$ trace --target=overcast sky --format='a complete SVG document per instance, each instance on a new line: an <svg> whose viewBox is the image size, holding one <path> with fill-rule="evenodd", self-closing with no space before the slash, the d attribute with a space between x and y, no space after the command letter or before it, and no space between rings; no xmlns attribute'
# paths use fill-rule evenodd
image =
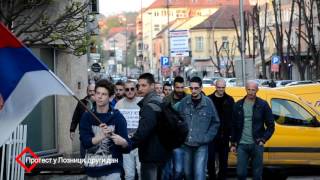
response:
<svg viewBox="0 0 320 180"><path fill-rule="evenodd" d="M139 11L141 8L141 1L142 1L142 7L144 8L148 6L153 2L156 0L154 0L99 0L99 11L106 16L108 16L114 14L118 14L124 11Z"/></svg>

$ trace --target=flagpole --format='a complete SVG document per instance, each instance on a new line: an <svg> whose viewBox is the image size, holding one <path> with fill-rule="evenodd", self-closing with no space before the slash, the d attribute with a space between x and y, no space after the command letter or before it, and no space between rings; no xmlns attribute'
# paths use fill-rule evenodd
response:
<svg viewBox="0 0 320 180"><path fill-rule="evenodd" d="M86 110L86 111L90 113L99 124L102 124L101 120L90 110L88 108L79 98L74 95L72 95Z"/></svg>
<svg viewBox="0 0 320 180"><path fill-rule="evenodd" d="M72 96L73 97L81 104L83 108L93 116L96 121L100 124L102 123L100 119L90 110L88 108L79 98L75 96L73 92L60 80L51 70L49 70L50 74L59 82L60 82L60 84L66 88L66 89Z"/></svg>

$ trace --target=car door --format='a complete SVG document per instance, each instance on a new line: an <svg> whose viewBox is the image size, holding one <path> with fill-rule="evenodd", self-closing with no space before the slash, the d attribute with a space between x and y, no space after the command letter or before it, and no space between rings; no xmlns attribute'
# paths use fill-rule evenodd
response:
<svg viewBox="0 0 320 180"><path fill-rule="evenodd" d="M300 101L291 97L285 97L281 95L278 96L273 94L273 95L268 97L268 100L271 106L272 110L275 120L276 128L274 133L272 137L268 142L267 147L265 150L269 152L269 163L274 164L316 164L320 165L320 127L315 124L316 120L314 116L311 112L309 107L305 105Z"/></svg>

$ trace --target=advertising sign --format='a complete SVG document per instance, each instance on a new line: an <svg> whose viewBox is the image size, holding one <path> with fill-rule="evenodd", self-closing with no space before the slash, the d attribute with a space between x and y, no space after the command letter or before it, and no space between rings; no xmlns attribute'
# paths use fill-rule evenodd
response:
<svg viewBox="0 0 320 180"><path fill-rule="evenodd" d="M170 53L171 57L182 57L189 56L189 50L188 35L188 31L186 30L180 30L176 31L170 31Z"/></svg>

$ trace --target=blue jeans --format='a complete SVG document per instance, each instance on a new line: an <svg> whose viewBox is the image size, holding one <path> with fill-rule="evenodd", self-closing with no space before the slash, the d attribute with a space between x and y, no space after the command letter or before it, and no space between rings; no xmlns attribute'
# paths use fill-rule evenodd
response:
<svg viewBox="0 0 320 180"><path fill-rule="evenodd" d="M237 149L237 175L239 180L245 180L247 176L247 169L249 162L250 158L252 162L253 180L260 180L262 179L263 167L263 157L264 147L256 144L239 144L238 148Z"/></svg>
<svg viewBox="0 0 320 180"><path fill-rule="evenodd" d="M139 159L138 152L138 148L137 148L133 150L128 154L123 154L123 166L125 174L125 180L135 180L136 170L137 169L139 179L141 179L140 171L140 167L141 165Z"/></svg>
<svg viewBox="0 0 320 180"><path fill-rule="evenodd" d="M166 164L164 169L163 180L169 180L167 179L174 180L182 180L183 178L184 156L184 152L182 148L178 148L174 149L172 158L170 158L168 162Z"/></svg>
<svg viewBox="0 0 320 180"><path fill-rule="evenodd" d="M164 164L154 163L141 163L141 180L159 180L163 179L162 174L163 174Z"/></svg>
<svg viewBox="0 0 320 180"><path fill-rule="evenodd" d="M208 145L204 145L196 147L193 147L184 145L182 148L184 152L185 157L184 160L184 167L185 179L188 180L205 180L206 178L206 170L208 158Z"/></svg>

